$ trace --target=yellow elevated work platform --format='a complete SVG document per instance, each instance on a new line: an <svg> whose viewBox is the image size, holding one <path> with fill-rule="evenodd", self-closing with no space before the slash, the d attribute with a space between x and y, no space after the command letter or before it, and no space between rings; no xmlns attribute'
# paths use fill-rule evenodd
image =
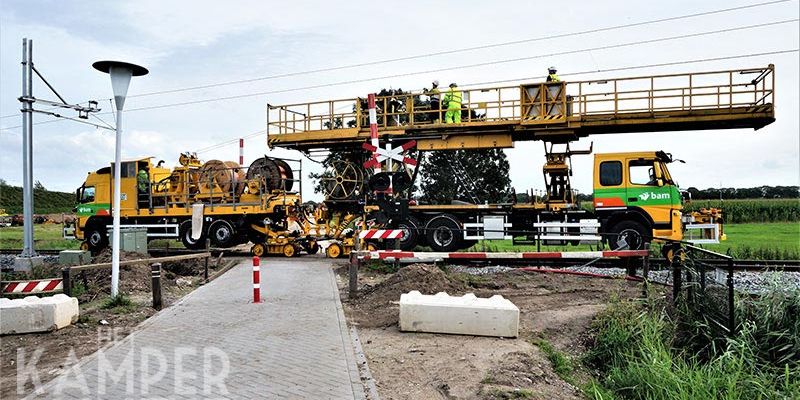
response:
<svg viewBox="0 0 800 400"><path fill-rule="evenodd" d="M377 97L377 120L381 137L416 140L420 150L472 148L513 147L513 142L523 140L543 140L553 142L565 142L595 134L745 128L757 129L774 122L774 65L763 68L635 77L573 82L523 84L515 86L462 89L462 124L443 124L445 110L431 110L424 92ZM268 105L268 146L305 150L356 147L369 138L369 123L366 97L276 106Z"/></svg>

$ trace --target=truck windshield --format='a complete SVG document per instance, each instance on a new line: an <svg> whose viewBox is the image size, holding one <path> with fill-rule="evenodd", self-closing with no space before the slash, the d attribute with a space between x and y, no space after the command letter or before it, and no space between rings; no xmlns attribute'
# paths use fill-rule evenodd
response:
<svg viewBox="0 0 800 400"><path fill-rule="evenodd" d="M89 203L94 201L95 199L95 187L83 187L81 192L80 203Z"/></svg>

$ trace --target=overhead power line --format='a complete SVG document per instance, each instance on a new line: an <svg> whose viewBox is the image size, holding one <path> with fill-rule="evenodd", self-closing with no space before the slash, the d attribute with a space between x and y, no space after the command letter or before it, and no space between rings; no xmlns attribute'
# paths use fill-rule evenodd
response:
<svg viewBox="0 0 800 400"><path fill-rule="evenodd" d="M141 107L128 109L127 112L141 111L172 107L191 105L219 101L223 101L274 94L314 89L402 77L479 67L524 61L541 58L558 56L642 45L710 35L765 27L798 22L799 18L757 24L702 32L652 39L608 45L529 56L470 64L404 73L321 84L299 87L227 96Z"/></svg>
<svg viewBox="0 0 800 400"><path fill-rule="evenodd" d="M784 3L792 0L777 0L753 4L682 15L619 25L591 29L587 30L523 39L441 51L425 53L401 57L316 69L237 80L172 89L142 93L129 96L130 97L141 97L212 88L268 80L342 70L391 63L459 53L535 42L605 32L666 22L730 12Z"/></svg>
<svg viewBox="0 0 800 400"><path fill-rule="evenodd" d="M800 52L800 48L753 53L736 55L686 60L671 62L619 67L584 71L580 72L561 72L559 76L584 75L599 73L613 72L660 67L701 63L725 60L740 59ZM320 86L331 86L383 79L383 77L344 82L340 82L310 87L302 87L277 91L275 92L283 92L298 91L310 89ZM473 83L468 83L460 86L464 87L477 86L496 83L501 83L513 81L520 81L545 78L543 76L530 77ZM37 122L34 125L53 123L63 121L62 120L53 120ZM0 129L15 133L9 129L19 128L21 125L14 126ZM226 144L233 143L239 139L237 138L225 143ZM263 134L267 131L260 131L255 133ZM247 97L260 94L242 95ZM242 96L235 96L236 99ZM219 101L224 99L215 99Z"/></svg>
<svg viewBox="0 0 800 400"><path fill-rule="evenodd" d="M202 148L194 151L197 153L201 153L206 152L220 148L231 144L238 143L239 139L248 139L262 135L266 134L267 130L265 129L248 134L244 136L239 137Z"/></svg>
<svg viewBox="0 0 800 400"><path fill-rule="evenodd" d="M685 19L700 17L760 7L769 6L792 1L793 0L776 0L689 14L605 27L518 40L488 44L470 47L426 53L414 55L360 63L310 70L223 82L172 89L135 94L127 97L142 97L196 90L268 80L340 70L398 62L459 53L535 42L611 31ZM0 119L18 117L20 114L11 114L0 117Z"/></svg>

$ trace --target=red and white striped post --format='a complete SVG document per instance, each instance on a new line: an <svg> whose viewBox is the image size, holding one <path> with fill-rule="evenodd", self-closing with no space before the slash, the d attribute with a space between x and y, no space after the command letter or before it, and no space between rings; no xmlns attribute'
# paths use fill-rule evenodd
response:
<svg viewBox="0 0 800 400"><path fill-rule="evenodd" d="M368 96L369 120L370 124L370 129L371 145L376 148L379 148L379 143L377 122L376 107L376 97L374 93L370 93ZM373 166L375 174L380 173L382 169L380 163L376 161ZM377 153L372 156L376 157Z"/></svg>
<svg viewBox="0 0 800 400"><path fill-rule="evenodd" d="M241 138L239 140L239 163L242 167L244 164L244 140L245 139Z"/></svg>
<svg viewBox="0 0 800 400"><path fill-rule="evenodd" d="M254 256L253 259L253 303L261 303L260 290L260 259L258 256Z"/></svg>

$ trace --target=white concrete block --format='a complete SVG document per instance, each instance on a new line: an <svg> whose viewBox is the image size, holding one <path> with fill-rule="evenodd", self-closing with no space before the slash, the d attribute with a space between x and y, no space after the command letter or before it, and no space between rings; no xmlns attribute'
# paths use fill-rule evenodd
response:
<svg viewBox="0 0 800 400"><path fill-rule="evenodd" d="M28 296L22 299L0 299L0 335L58 330L78 320L79 315L79 307L77 298L69 297L62 293L47 297Z"/></svg>
<svg viewBox="0 0 800 400"><path fill-rule="evenodd" d="M490 298L477 298L474 294L470 293L460 297L454 297L442 292L432 295L423 295L417 291L413 291L401 295L400 302L400 331L443 333L486 336L509 337L517 337L519 329L519 309L513 303L499 295L495 295Z"/></svg>

